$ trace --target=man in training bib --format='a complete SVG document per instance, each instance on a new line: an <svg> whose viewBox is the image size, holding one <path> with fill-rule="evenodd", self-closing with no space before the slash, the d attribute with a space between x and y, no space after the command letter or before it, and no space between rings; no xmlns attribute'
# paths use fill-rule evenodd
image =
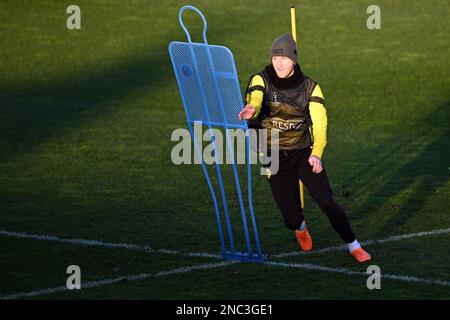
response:
<svg viewBox="0 0 450 320"><path fill-rule="evenodd" d="M238 115L240 119L249 121L249 126L268 130L270 137L270 130L277 130L279 135L279 171L275 174L267 176L273 195L282 215L287 228L294 231L300 247L305 251L312 251L312 239L308 231L303 214L299 194L299 179L304 183L321 209L327 216L332 226L347 245L350 253L359 262L369 261L371 257L361 246L357 241L345 212L333 199L329 182L321 160L326 145L327 119L323 93L319 85L315 81L303 74L297 62L297 53L296 44L291 33L286 33L275 40L270 50L271 63L262 71L251 78L246 94L246 106ZM267 146L270 151L270 139Z"/></svg>

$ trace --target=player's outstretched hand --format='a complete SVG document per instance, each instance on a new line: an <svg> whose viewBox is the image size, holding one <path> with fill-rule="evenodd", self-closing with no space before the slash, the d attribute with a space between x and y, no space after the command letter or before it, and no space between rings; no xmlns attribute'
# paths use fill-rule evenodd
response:
<svg viewBox="0 0 450 320"><path fill-rule="evenodd" d="M256 109L254 106L250 105L246 105L239 113L238 116L240 120L247 120L251 118L252 118L255 113Z"/></svg>

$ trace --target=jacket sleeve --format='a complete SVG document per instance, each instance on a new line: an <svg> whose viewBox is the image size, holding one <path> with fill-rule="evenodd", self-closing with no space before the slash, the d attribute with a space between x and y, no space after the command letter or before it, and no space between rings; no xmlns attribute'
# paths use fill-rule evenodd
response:
<svg viewBox="0 0 450 320"><path fill-rule="evenodd" d="M252 119L254 119L259 115L261 108L262 105L265 88L265 86L264 81L260 75L255 75L251 80L247 89L246 96L246 103L255 107L256 111Z"/></svg>
<svg viewBox="0 0 450 320"><path fill-rule="evenodd" d="M326 110L324 104L324 97L321 89L318 83L315 87L311 96L309 106L312 123L312 134L313 138L312 155L322 158L323 153L327 142L327 115Z"/></svg>

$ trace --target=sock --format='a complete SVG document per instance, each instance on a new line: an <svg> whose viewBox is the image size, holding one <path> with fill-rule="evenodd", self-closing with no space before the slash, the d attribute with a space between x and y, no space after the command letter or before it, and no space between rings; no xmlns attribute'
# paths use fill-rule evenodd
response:
<svg viewBox="0 0 450 320"><path fill-rule="evenodd" d="M357 240L355 239L353 242L349 243L347 243L348 249L350 252L350 253L359 248L361 248L361 246Z"/></svg>
<svg viewBox="0 0 450 320"><path fill-rule="evenodd" d="M302 230L302 232L305 228L306 226L305 221L304 219L299 229L300 230Z"/></svg>

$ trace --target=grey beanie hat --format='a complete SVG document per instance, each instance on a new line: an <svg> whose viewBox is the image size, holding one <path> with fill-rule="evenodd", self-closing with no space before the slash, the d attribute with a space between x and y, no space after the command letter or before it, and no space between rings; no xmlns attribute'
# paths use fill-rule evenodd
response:
<svg viewBox="0 0 450 320"><path fill-rule="evenodd" d="M296 43L291 33L285 33L274 41L271 47L270 52L270 58L272 59L273 56L284 56L288 57L294 61L294 63L297 63L297 54Z"/></svg>

